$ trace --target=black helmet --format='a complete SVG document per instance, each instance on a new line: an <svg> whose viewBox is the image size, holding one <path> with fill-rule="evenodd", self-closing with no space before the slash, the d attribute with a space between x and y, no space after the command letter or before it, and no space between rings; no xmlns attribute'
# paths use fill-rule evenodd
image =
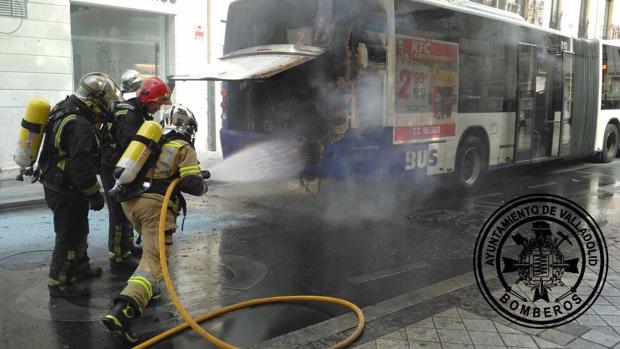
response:
<svg viewBox="0 0 620 349"><path fill-rule="evenodd" d="M103 73L95 72L84 75L80 80L74 95L81 100L94 112L98 114L104 112L112 112L116 104L116 103L124 101L122 95L117 85L111 77Z"/></svg>

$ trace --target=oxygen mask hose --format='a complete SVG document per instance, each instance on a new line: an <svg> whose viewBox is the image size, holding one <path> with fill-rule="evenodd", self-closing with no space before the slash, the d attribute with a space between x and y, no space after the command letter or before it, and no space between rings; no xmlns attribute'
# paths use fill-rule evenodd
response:
<svg viewBox="0 0 620 349"><path fill-rule="evenodd" d="M190 327L206 340L220 348L229 349L235 349L237 348L217 338L202 328L199 324L204 321L229 312L252 306L269 303L286 302L313 301L333 303L342 305L349 308L355 312L358 318L358 323L356 329L351 335L341 342L329 349L336 349L345 348L355 341L361 335L365 322L364 315L359 307L352 303L342 299L330 297L305 295L297 296L283 296L255 299L213 310L200 316L195 319L192 318L178 298L169 274L167 259L165 252L165 232L166 214L171 196L180 179L177 178L171 182L167 189L163 202L159 220L158 243L161 268L163 277L168 294L178 311L186 322L170 329L134 347L134 349L139 349L146 348Z"/></svg>

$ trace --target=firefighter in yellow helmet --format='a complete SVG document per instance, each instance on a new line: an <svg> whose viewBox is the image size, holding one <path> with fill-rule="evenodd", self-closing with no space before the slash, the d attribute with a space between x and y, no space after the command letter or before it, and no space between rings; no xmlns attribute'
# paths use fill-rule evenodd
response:
<svg viewBox="0 0 620 349"><path fill-rule="evenodd" d="M45 140L43 144L39 166L41 173L40 181L44 187L45 199L54 216L55 244L50 267L48 288L51 297L69 298L87 295L88 290L76 286L75 282L101 275L101 268L91 266L87 252L87 237L89 232L88 215L89 209L98 211L104 207L104 201L97 178L100 158L99 135L97 126L114 108L115 103L122 101L119 89L110 77L102 73L89 73L80 79L76 92L59 103L52 109L47 126Z"/></svg>
<svg viewBox="0 0 620 349"><path fill-rule="evenodd" d="M137 268L120 294L114 301L115 305L105 316L103 323L113 333L130 342L136 342L137 338L131 334L129 326L131 320L140 316L151 299L157 299L160 295L159 283L161 275L158 242L158 225L163 196L172 179L180 177L179 191L174 194L167 212L165 232L166 255L169 256L172 248L172 236L176 229L176 219L180 210L184 210L185 203L181 192L200 197L207 192L207 186L201 171L193 144L197 127L197 123L193 114L189 109L179 105L164 107L161 121L164 131L162 144L156 163L145 175L145 181L150 184L145 186L143 181L134 184L145 189L138 196L122 202L122 208L130 222L143 238L143 253Z"/></svg>

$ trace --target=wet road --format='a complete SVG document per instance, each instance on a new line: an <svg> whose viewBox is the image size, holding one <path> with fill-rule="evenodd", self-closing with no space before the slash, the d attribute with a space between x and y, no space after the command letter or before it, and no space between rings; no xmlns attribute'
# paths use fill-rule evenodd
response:
<svg viewBox="0 0 620 349"><path fill-rule="evenodd" d="M171 271L180 297L191 313L197 315L214 308L253 298L292 294L317 294L346 298L363 307L472 271L472 252L479 229L486 218L505 201L530 193L553 193L572 199L589 211L606 232L620 228L620 221L615 213L620 207L620 184L616 187L616 178L620 178L620 160L604 165L578 162L548 164L493 172L480 193L465 198L445 188L445 179L427 181L416 186L402 183L389 188L375 186L353 187L333 182L321 183L321 193L315 194L318 184L311 185L308 191L297 184L215 184L205 198L191 199L184 230L175 235ZM107 216L105 212L91 213L90 256L105 269L103 277L90 284L92 297L80 301L50 300L46 290L47 271L53 240L50 211L42 208L0 213L0 312L0 348L107 348L124 346L112 339L99 320L111 304L111 299L123 288L126 277L111 274L106 260ZM346 311L333 306L301 304L276 305L241 311L210 322L205 326L222 338L240 346L246 346L329 318ZM143 340L180 322L168 299L164 298L149 309L134 325L135 331ZM164 348L206 347L198 336L188 333L155 347ZM618 236L606 236L618 241Z"/></svg>

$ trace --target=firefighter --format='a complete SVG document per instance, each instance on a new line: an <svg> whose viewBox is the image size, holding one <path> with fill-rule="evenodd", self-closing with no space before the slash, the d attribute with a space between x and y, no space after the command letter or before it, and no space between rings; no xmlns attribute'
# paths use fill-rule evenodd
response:
<svg viewBox="0 0 620 349"><path fill-rule="evenodd" d="M184 200L180 192L184 192L195 196L201 196L207 192L207 186L201 172L193 144L197 127L197 123L191 111L179 105L175 105L166 109L162 114L163 137L162 146L155 164L146 174L145 179L151 185L143 187L143 180L138 183L145 190L135 198L122 202L123 210L144 241L144 249L142 257L136 270L129 279L126 286L115 300L113 308L108 312L103 320L104 325L112 332L130 342L136 342L137 338L131 334L129 326L131 320L140 316L151 299L158 299L161 294L159 286L161 275L158 242L158 225L163 196L172 179L180 177L179 189L173 197L167 211L165 234L166 255L170 256L172 245L172 236L176 229L176 219L180 210L184 210Z"/></svg>
<svg viewBox="0 0 620 349"><path fill-rule="evenodd" d="M108 193L113 187L115 183L113 171L116 164L144 121L153 119L152 114L158 111L162 105L170 103L170 91L165 83L157 77L153 77L144 81L137 91L137 96L117 105L112 119L108 121L107 127L103 127L105 138L102 149L101 179L105 190L109 213L109 225L108 254L113 272L133 272L137 264L133 257L139 257L143 250L133 242L133 228L125 216L119 202Z"/></svg>
<svg viewBox="0 0 620 349"><path fill-rule="evenodd" d="M100 159L99 136L96 124L101 122L107 113L112 112L116 102L122 101L120 90L110 77L102 73L89 73L80 79L76 92L60 102L52 109L47 126L45 139L41 152L39 167L41 174L40 180L44 187L45 199L54 216L54 228L56 236L50 267L48 288L51 297L67 298L88 295L89 291L76 285L76 281L98 277L102 272L101 268L91 265L87 252L87 237L89 232L88 217L89 208L98 212L104 207L104 201L97 178L97 171Z"/></svg>
<svg viewBox="0 0 620 349"><path fill-rule="evenodd" d="M122 74L121 81L123 97L127 100L136 97L136 92L144 81L144 77L137 71L133 69L128 69Z"/></svg>

